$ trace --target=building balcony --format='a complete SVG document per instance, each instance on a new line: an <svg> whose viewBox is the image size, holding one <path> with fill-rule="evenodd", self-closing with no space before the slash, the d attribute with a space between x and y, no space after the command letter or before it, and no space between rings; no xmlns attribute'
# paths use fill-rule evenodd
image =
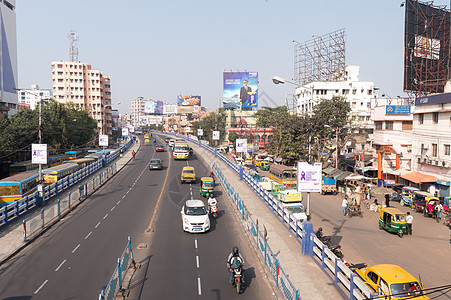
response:
<svg viewBox="0 0 451 300"><path fill-rule="evenodd" d="M417 155L416 154L415 159L418 164L423 164L441 167L450 168L451 168L451 160L449 159L445 159L438 157L433 157L426 155Z"/></svg>

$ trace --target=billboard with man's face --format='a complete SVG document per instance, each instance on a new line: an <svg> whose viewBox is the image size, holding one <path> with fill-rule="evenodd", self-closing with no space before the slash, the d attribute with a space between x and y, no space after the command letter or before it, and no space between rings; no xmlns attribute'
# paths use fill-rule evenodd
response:
<svg viewBox="0 0 451 300"><path fill-rule="evenodd" d="M223 108L243 108L258 107L258 72L223 72Z"/></svg>

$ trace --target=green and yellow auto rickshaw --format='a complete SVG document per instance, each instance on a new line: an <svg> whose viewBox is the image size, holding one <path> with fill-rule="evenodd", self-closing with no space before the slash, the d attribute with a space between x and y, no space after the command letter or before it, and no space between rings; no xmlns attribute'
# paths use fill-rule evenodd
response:
<svg viewBox="0 0 451 300"><path fill-rule="evenodd" d="M269 169L269 165L270 165L268 161L262 160L259 164L260 169L263 170L268 171Z"/></svg>
<svg viewBox="0 0 451 300"><path fill-rule="evenodd" d="M387 208L381 208L380 210L379 223L379 227L381 230L384 229L389 232L392 232L398 234L398 236L402 238L406 231L406 214L398 209L389 207Z"/></svg>
<svg viewBox="0 0 451 300"><path fill-rule="evenodd" d="M214 179L211 177L202 177L201 180L201 185L200 194L205 197L213 196L214 183Z"/></svg>

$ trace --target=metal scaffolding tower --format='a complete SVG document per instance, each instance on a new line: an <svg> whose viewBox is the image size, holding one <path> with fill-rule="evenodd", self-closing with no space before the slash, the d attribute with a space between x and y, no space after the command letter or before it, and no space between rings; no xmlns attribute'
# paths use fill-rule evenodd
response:
<svg viewBox="0 0 451 300"><path fill-rule="evenodd" d="M68 38L70 42L69 53L69 60L72 62L78 62L78 35L75 31L71 30L70 31L68 35Z"/></svg>
<svg viewBox="0 0 451 300"><path fill-rule="evenodd" d="M302 85L315 81L340 81L345 80L345 75L344 71L345 63L345 54L346 50L345 43L345 29L341 29L319 37L317 37L304 43L295 43L295 55L294 59L295 63L294 70L294 79L297 84Z"/></svg>

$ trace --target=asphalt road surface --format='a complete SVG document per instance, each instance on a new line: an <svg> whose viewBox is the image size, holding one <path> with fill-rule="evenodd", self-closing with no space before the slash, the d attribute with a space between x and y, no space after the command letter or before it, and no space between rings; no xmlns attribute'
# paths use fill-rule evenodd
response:
<svg viewBox="0 0 451 300"><path fill-rule="evenodd" d="M196 157L186 161L172 161L167 152L156 153L153 146L142 146L135 160L125 167L103 187L55 226L0 268L0 299L97 299L99 293L106 285L127 242L127 236L131 237L136 261L141 265L132 279L131 293L132 299L164 299L191 298L228 299L238 296L229 282L225 267L225 260L232 247L236 244L240 247L246 261L246 272L247 282L244 294L239 296L248 299L267 299L272 297L272 290L244 236L229 206L218 191L219 208L223 212L217 222L212 221L212 230L205 234L189 234L182 231L180 211L184 201L191 197L191 189L195 198L199 198L199 183L181 185L179 178L181 168L188 163L196 168L198 178L209 173ZM150 158L162 158L166 169L159 171L149 171L147 166Z"/></svg>

